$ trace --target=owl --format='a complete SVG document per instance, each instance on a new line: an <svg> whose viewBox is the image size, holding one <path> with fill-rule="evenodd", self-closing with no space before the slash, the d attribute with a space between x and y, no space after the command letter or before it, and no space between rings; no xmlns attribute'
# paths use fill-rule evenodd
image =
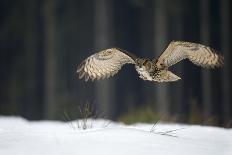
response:
<svg viewBox="0 0 232 155"><path fill-rule="evenodd" d="M207 46L201 44L181 41L172 41L168 46L164 52L157 58L153 59L145 58L139 58L133 54L127 51L123 50L119 48L112 48L101 51L92 55L87 58L78 66L77 71L79 75L79 79L85 78L85 81L92 80L98 80L108 78L116 74L120 70L123 65L128 64L133 64L141 79L150 81L161 82L171 82L176 81L182 79L167 69L173 65L174 65L182 60L187 59L191 61L194 64L201 67L208 68L222 67L224 63L224 59L222 55L216 54L215 50Z"/></svg>

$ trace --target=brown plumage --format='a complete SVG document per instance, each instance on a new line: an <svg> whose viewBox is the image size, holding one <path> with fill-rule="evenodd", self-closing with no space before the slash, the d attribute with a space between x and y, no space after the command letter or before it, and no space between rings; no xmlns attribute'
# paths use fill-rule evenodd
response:
<svg viewBox="0 0 232 155"><path fill-rule="evenodd" d="M209 47L200 44L180 41L172 41L168 46L166 50L162 53L158 59L138 58L133 54L121 49L117 48L112 48L104 50L92 55L86 59L78 66L77 73L79 73L79 78L85 78L85 81L98 79L97 80L108 78L116 74L121 68L125 64L134 64L137 72L139 73L139 77L145 80L161 82L170 82L180 80L178 79L182 79L168 70L168 66L169 67L173 65L184 59L188 59L192 62L197 65L205 68L209 68L222 67L224 62L223 56L216 54L215 50Z"/></svg>

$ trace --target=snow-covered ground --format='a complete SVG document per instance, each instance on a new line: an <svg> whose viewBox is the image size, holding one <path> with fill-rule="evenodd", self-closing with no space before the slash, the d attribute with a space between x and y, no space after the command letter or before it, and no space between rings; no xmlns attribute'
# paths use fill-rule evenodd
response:
<svg viewBox="0 0 232 155"><path fill-rule="evenodd" d="M93 155L164 155L223 155L232 155L232 129L227 129L212 127L195 126L174 124L166 124L158 123L154 128L152 124L139 124L128 126L118 123L111 122L104 120L96 120L92 121L92 129L83 130L76 128L77 124L76 122L68 123L53 121L39 121L31 122L21 118L13 117L0 117L0 155ZM153 127L154 131L150 132ZM177 131L170 132L175 129Z"/></svg>

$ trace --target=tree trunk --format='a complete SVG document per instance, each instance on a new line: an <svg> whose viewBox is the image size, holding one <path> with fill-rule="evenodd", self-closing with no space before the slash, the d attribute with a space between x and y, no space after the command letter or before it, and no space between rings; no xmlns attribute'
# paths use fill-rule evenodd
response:
<svg viewBox="0 0 232 155"><path fill-rule="evenodd" d="M171 104L169 110L170 108L170 114L172 110L172 112L176 117L177 121L184 122L186 122L188 118L187 111L188 113L188 88L186 85L188 81L187 76L184 75L185 72L184 69L189 66L185 66L181 63L180 63L174 67L174 73L179 74L181 74L178 76L183 76L183 79L179 82L175 83L175 85L171 85L169 89L171 90L171 92L169 96ZM172 6L170 12L169 10L170 22L170 26L171 32L169 32L174 40L182 40L183 38L183 30L184 21L183 23L184 5L185 3L181 0L171 0L176 4Z"/></svg>
<svg viewBox="0 0 232 155"><path fill-rule="evenodd" d="M230 22L230 12L229 5L230 7L229 0L221 0L221 26L222 24L221 31L222 29L221 34L222 48L223 54L225 58L225 66L223 70L223 84L222 82L223 90L223 122L224 126L232 126L232 118L231 94L231 81L230 60L231 56L230 51Z"/></svg>
<svg viewBox="0 0 232 155"><path fill-rule="evenodd" d="M154 52L152 54L152 51L154 51L154 42L153 39L155 38L154 29L154 24L156 24L157 23L153 22L154 18L154 12L153 8L154 6L153 1L144 1L145 5L144 3L145 7L144 8L140 8L141 10L141 17L138 24L139 24L140 28L139 34L141 34L141 42L140 40L141 48L141 53L137 56L153 58L152 57L154 56ZM143 83L141 89L142 102L150 104L152 101L152 104L156 103L154 93L153 91L155 86L150 83L144 82L139 79L141 83L142 81ZM136 103L136 101L133 102Z"/></svg>
<svg viewBox="0 0 232 155"><path fill-rule="evenodd" d="M213 111L212 108L212 95L211 88L212 90L211 83L211 77L210 70L203 70L202 68L202 84L203 102L204 120L204 121L208 121L208 119L211 115L212 116ZM209 45L210 39L210 10L209 5L210 7L209 0L201 0L200 2L200 6L201 24L201 30L200 35L201 33L200 39L201 37L201 42L206 45Z"/></svg>
<svg viewBox="0 0 232 155"><path fill-rule="evenodd" d="M36 81L37 63L36 57L38 46L38 41L37 36L38 38L37 31L37 25L38 25L36 16L37 14L37 4L35 0L28 0L26 4L25 8L27 8L26 19L26 35L24 43L25 43L25 47L26 65L25 67L26 71L25 96L25 97L23 116L27 118L34 119L39 119L41 114L40 107L41 109L40 103L38 103L39 100L38 95L36 90L37 90L36 86L37 80ZM31 6L29 7L26 6Z"/></svg>
<svg viewBox="0 0 232 155"><path fill-rule="evenodd" d="M95 28L95 34L94 43L96 51L102 50L108 48L112 46L113 36L113 26L112 19L113 19L112 15L113 11L112 0L99 0L95 2L94 8L95 12L94 20ZM103 115L108 118L114 118L115 95L114 97L115 92L114 79L110 79L96 82L95 89L97 107L98 111Z"/></svg>
<svg viewBox="0 0 232 155"><path fill-rule="evenodd" d="M154 45L155 57L158 57L163 50L167 47L168 43L167 24L167 10L166 5L167 7L167 1L165 0L159 1L161 0L156 0L154 4L154 28ZM169 113L168 109L169 107L169 100L168 89L167 84L157 83L155 91L155 97L159 113L163 116L167 116Z"/></svg>
<svg viewBox="0 0 232 155"><path fill-rule="evenodd" d="M55 0L47 0L45 1L44 2L44 15L44 32L45 34L44 43L45 63L45 113L45 118L48 119L53 119L56 117L57 107L57 99L56 101L57 93L56 89L57 79L57 67L56 69L57 63L56 64L57 58L57 56L55 50L55 36L56 26L55 21L56 23L55 16Z"/></svg>

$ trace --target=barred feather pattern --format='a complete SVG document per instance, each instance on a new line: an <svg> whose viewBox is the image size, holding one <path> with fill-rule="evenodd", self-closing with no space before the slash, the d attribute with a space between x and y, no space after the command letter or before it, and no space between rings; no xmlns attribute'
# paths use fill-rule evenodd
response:
<svg viewBox="0 0 232 155"><path fill-rule="evenodd" d="M128 64L134 64L135 68L138 73L140 78L144 80L159 82L171 82L180 80L181 78L168 70L170 66L174 65L184 59L188 59L194 64L202 67L209 68L222 67L224 64L224 58L213 49L207 46L200 44L188 42L180 41L172 41L158 59L154 59L152 60L148 58L138 58L134 55L124 50L117 48L112 48L101 51L90 56L81 63L78 67L77 71L80 79L84 78L87 82L89 79L94 80L98 80L108 78L116 74L120 70L123 65Z"/></svg>
<svg viewBox="0 0 232 155"><path fill-rule="evenodd" d="M116 48L111 48L99 52L90 56L86 59L78 66L77 73L79 73L79 79L85 78L85 81L88 81L90 78L92 81L96 79L97 80L108 78L111 76L115 75L121 68L124 64L133 64L135 63L133 58Z"/></svg>
<svg viewBox="0 0 232 155"><path fill-rule="evenodd" d="M204 49L197 52L189 52L188 57L190 61L197 65L205 68L209 68L222 67L224 64L224 60L223 56L219 55L221 54L216 54L213 49L208 48L210 47L204 47L206 48L202 48Z"/></svg>
<svg viewBox="0 0 232 155"><path fill-rule="evenodd" d="M199 66L209 68L222 67L224 64L224 58L213 49L207 46L205 46L201 44L187 42L179 41L172 41L167 48L161 55L158 60L157 65L165 65L163 66L169 67L177 63L182 60L187 58L188 59L195 64Z"/></svg>

